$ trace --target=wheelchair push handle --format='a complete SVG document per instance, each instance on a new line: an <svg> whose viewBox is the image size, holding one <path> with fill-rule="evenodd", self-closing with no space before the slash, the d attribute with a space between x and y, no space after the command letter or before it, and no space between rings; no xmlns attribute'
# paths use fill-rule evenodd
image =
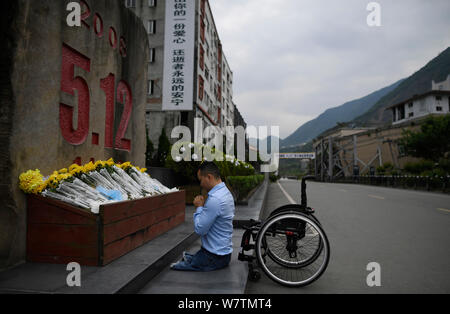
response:
<svg viewBox="0 0 450 314"><path fill-rule="evenodd" d="M306 186L306 181L309 180L314 179L317 177L309 175L311 176L305 176L302 178L301 187L301 205L305 207L305 208L307 207L307 203Z"/></svg>

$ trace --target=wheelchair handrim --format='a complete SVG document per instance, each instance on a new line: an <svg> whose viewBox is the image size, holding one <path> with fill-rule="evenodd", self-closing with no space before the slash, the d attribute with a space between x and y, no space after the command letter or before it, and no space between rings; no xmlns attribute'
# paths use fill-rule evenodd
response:
<svg viewBox="0 0 450 314"><path fill-rule="evenodd" d="M321 276L325 270L328 264L329 258L329 244L326 236L324 232L320 226L315 222L304 215L299 213L281 213L273 217L264 224L259 231L256 243L256 250L260 253L257 256L258 262L266 274L274 280L284 285L289 286L302 286L312 282ZM312 226L319 234L321 238L323 246L320 251L325 250L324 261L317 272L313 276L301 281L295 282L285 280L274 275L267 267L262 258L260 250L263 238L265 233L269 227L278 221L284 219L288 219L290 218L301 219Z"/></svg>

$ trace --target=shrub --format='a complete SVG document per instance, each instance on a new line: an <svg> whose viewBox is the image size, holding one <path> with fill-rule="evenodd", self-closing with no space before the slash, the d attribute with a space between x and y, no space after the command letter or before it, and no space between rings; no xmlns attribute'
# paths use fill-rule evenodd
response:
<svg viewBox="0 0 450 314"><path fill-rule="evenodd" d="M422 161L414 162L410 162L405 164L404 169L407 173L418 175L427 171L432 171L434 167L434 162L429 160L420 160Z"/></svg>
<svg viewBox="0 0 450 314"><path fill-rule="evenodd" d="M279 179L278 178L274 173L271 173L269 177L269 178L271 182L275 182Z"/></svg>
<svg viewBox="0 0 450 314"><path fill-rule="evenodd" d="M383 166L380 166L376 168L376 170L377 174L382 175L389 174L394 171L394 167L392 163L386 162L388 163L384 163Z"/></svg>
<svg viewBox="0 0 450 314"><path fill-rule="evenodd" d="M237 200L241 200L245 198L248 194L264 180L264 175L255 175L251 176L230 176L226 178L227 183L232 189L235 195Z"/></svg>
<svg viewBox="0 0 450 314"><path fill-rule="evenodd" d="M445 171L447 173L445 174L450 174L450 158L441 158L439 161L439 168Z"/></svg>
<svg viewBox="0 0 450 314"><path fill-rule="evenodd" d="M195 143L180 142L175 144L172 147L166 159L165 167L173 170L178 175L182 177L187 182L192 183L196 182L197 171L202 161L186 161L183 159L188 159L187 157L192 155L194 152L202 151L202 154L205 150L206 145ZM255 175L255 169L251 164L241 161L233 157L231 160L227 160L227 155L219 151L217 152L223 156L223 161L213 161L219 168L223 182L228 176L250 176ZM181 152L179 153L185 157L179 161L173 160L171 153L172 150ZM215 154L215 150L213 148L211 153ZM182 146L185 151L181 153Z"/></svg>

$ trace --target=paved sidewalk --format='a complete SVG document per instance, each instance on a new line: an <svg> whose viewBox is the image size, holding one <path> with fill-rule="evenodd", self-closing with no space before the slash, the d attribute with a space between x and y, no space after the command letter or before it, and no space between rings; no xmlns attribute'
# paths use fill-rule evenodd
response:
<svg viewBox="0 0 450 314"><path fill-rule="evenodd" d="M138 293L142 294L240 294L244 293L247 281L248 272L248 268L247 264L238 260L238 256L243 230L235 230L233 234L233 252L230 264L227 268L212 272L183 272L170 270L168 266ZM197 252L201 246L201 241L199 240L185 250L193 254ZM182 258L179 255L174 262Z"/></svg>
<svg viewBox="0 0 450 314"><path fill-rule="evenodd" d="M248 266L246 262L242 262L238 260L238 255L240 251L242 236L245 230L237 228L251 219L259 219L260 214L266 200L266 195L269 182L266 180L253 195L249 200L248 206L239 205L235 206L235 216L234 220L235 228L233 234L233 252L230 264L227 268L212 272L183 272L170 270L169 265L140 291L141 294L244 294L247 282L248 274ZM201 241L200 239L185 250L191 253L195 253L201 248ZM180 260L182 256L180 254L173 262Z"/></svg>

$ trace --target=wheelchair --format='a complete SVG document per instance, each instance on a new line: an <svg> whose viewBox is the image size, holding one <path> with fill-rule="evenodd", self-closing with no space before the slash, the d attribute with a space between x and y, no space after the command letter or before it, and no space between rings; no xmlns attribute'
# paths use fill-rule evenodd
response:
<svg viewBox="0 0 450 314"><path fill-rule="evenodd" d="M249 280L258 281L261 277L260 268L271 279L279 284L289 287L302 287L310 284L319 278L327 268L330 256L330 246L326 235L319 221L314 215L314 210L307 206L306 181L316 177L308 176L302 178L301 189L301 204L285 205L273 211L265 222L250 220L249 224L243 227L245 231L242 238L241 249L238 260L248 262L249 270Z"/></svg>

